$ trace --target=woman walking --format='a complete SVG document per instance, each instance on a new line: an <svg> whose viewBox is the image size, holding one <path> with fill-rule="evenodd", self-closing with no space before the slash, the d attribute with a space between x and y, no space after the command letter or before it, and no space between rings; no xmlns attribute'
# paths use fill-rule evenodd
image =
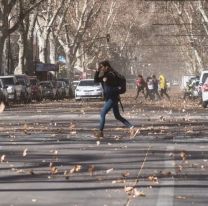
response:
<svg viewBox="0 0 208 206"><path fill-rule="evenodd" d="M107 113L112 109L113 109L113 113L116 119L120 121L126 126L131 129L135 128L132 124L120 115L118 102L120 97L119 96L119 89L115 72L108 61L102 61L101 63L100 61L97 71L95 72L94 81L97 82L101 82L103 86L104 92L105 103L100 114L100 121L99 132L95 135L99 138L101 138L104 136L103 132L105 124L105 118Z"/></svg>

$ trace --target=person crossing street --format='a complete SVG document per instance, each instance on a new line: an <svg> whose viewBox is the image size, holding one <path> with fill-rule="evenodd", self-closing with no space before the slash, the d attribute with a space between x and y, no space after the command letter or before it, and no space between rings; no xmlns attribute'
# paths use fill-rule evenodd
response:
<svg viewBox="0 0 208 206"><path fill-rule="evenodd" d="M95 135L99 138L103 138L104 136L103 129L104 131L106 115L112 108L115 118L123 123L126 127L130 128L130 133L131 135L134 131L133 129L134 127L129 121L122 117L119 110L119 106L118 104L120 96L119 95L119 90L115 73L109 62L107 60L99 63L99 67L95 73L94 80L96 82L101 82L103 86L104 92L105 103L100 114L100 121L99 132Z"/></svg>

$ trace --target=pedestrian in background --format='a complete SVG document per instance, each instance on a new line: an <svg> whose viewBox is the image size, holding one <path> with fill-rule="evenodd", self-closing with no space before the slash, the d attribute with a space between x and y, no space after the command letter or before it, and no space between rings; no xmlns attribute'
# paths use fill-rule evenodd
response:
<svg viewBox="0 0 208 206"><path fill-rule="evenodd" d="M155 75L152 75L153 85L153 90L154 96L157 96L157 99L161 99L159 94L159 90L158 92L159 89L158 86L159 82Z"/></svg>
<svg viewBox="0 0 208 206"><path fill-rule="evenodd" d="M159 81L160 91L160 95L162 99L164 95L170 100L170 97L167 93L167 82L165 76L161 74L159 77Z"/></svg>
<svg viewBox="0 0 208 206"><path fill-rule="evenodd" d="M154 89L153 80L151 76L149 76L148 78L147 76L146 82L147 86L146 87L146 94L145 98L146 100L149 96L150 100L154 100Z"/></svg>
<svg viewBox="0 0 208 206"><path fill-rule="evenodd" d="M96 137L101 138L104 136L103 131L104 130L106 114L112 109L113 109L113 113L116 119L120 121L126 126L131 129L130 130L130 134L132 135L134 126L128 121L120 115L118 102L120 97L118 88L117 79L113 69L108 61L103 61L99 63L97 71L95 72L94 81L97 82L101 82L103 86L104 92L104 97L105 101L104 105L100 114L100 122L99 131L96 135Z"/></svg>
<svg viewBox="0 0 208 206"><path fill-rule="evenodd" d="M137 93L135 99L135 101L138 97L140 93L141 91L142 93L145 97L145 90L144 92L146 85L146 83L142 75L139 74L137 79L136 80Z"/></svg>

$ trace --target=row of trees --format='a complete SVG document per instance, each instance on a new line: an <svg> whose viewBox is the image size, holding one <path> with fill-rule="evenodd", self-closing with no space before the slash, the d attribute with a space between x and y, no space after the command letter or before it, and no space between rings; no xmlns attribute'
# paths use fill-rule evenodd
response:
<svg viewBox="0 0 208 206"><path fill-rule="evenodd" d="M140 63L151 61L158 61L156 52L160 51L160 56L164 47L171 49L173 45L177 46L177 52L182 55L174 55L175 61L179 59L183 60L186 64L186 69L195 72L202 70L206 65L208 60L206 56L206 44L208 32L208 4L206 0L190 1L160 1L132 0L130 1L122 0L16 0L0 0L0 74L17 73L23 73L34 74L35 68L34 69L35 62L39 61L45 63L57 63L59 56L64 56L66 63L67 74L69 78L73 78L74 68L84 68L93 69L97 60L109 58L114 60L114 65L118 68L122 68L124 72L129 73L129 68L133 74L140 72ZM163 44L161 48L155 47L155 44ZM161 34L160 39L155 37Z"/></svg>

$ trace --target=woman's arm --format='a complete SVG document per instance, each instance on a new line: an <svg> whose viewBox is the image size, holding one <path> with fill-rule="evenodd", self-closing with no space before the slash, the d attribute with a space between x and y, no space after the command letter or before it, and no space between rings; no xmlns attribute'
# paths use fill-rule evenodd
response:
<svg viewBox="0 0 208 206"><path fill-rule="evenodd" d="M94 82L102 82L103 81L103 77L104 76L100 75L100 71L96 71L94 77Z"/></svg>

